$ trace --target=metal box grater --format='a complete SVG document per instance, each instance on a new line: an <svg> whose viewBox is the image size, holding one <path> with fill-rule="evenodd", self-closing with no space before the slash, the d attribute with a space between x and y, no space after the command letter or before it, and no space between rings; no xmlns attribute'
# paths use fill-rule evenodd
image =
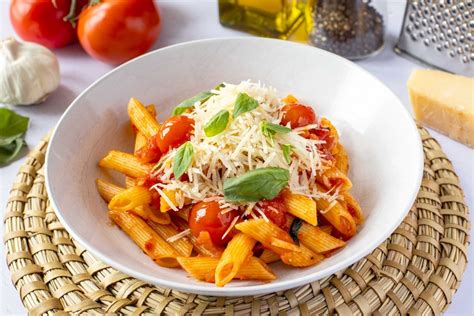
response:
<svg viewBox="0 0 474 316"><path fill-rule="evenodd" d="M395 47L395 51L400 54L409 56L435 67L451 72L467 76L474 76L474 0L421 0L417 1L409 0L406 7L403 24L398 42Z"/></svg>

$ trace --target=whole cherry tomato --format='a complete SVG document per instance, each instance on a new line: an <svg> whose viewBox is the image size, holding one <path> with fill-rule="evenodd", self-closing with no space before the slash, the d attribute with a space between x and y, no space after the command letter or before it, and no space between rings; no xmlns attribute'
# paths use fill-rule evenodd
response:
<svg viewBox="0 0 474 316"><path fill-rule="evenodd" d="M316 115L313 109L309 106L304 105L296 103L292 103L284 106L281 110L283 114L281 124L286 126L289 122L291 127L292 128L297 128L316 123Z"/></svg>
<svg viewBox="0 0 474 316"><path fill-rule="evenodd" d="M145 53L151 47L158 37L160 29L160 18L158 10L152 0L103 0L84 10L79 17L78 28L79 41L86 52L93 57L102 61L113 64L119 64Z"/></svg>
<svg viewBox="0 0 474 316"><path fill-rule="evenodd" d="M76 31L72 23L75 13L79 14L81 9L87 4L87 0L78 0L75 8L71 11L72 0L12 0L10 7L10 17L13 27L18 35L24 40L38 43L49 48L60 48L72 43L77 39ZM73 14L69 15L70 11Z"/></svg>
<svg viewBox="0 0 474 316"><path fill-rule="evenodd" d="M272 200L263 200L260 204L262 209L264 213L267 218L278 226L282 228L286 226L286 208L282 197L278 196Z"/></svg>
<svg viewBox="0 0 474 316"><path fill-rule="evenodd" d="M194 130L194 120L186 116L182 115L174 116L169 118L161 125L158 134L154 137L156 137L156 142L160 150L164 154L170 149L178 147L190 139L191 135Z"/></svg>
<svg viewBox="0 0 474 316"><path fill-rule="evenodd" d="M206 231L208 232L214 245L218 246L223 245L229 242L233 235L233 232L228 233L225 238L222 238L235 216L238 216L238 212L234 210L222 214L222 210L218 202L214 201L209 202L201 202L194 205L189 216L189 226L193 235L197 237L201 232Z"/></svg>

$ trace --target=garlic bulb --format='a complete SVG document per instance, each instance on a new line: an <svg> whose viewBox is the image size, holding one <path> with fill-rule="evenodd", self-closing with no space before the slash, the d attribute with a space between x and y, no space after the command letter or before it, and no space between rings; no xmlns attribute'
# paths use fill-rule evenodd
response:
<svg viewBox="0 0 474 316"><path fill-rule="evenodd" d="M28 42L19 42L13 38L8 38L5 40L0 40L0 103L4 103L16 105L27 105L39 103L45 100L48 95L58 87L60 78L59 69L59 65L56 56L48 49L40 45Z"/></svg>

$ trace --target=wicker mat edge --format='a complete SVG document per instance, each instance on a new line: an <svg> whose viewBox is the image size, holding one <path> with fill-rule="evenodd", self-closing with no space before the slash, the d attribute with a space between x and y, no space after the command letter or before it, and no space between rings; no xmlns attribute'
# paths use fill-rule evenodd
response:
<svg viewBox="0 0 474 316"><path fill-rule="evenodd" d="M150 285L126 275L97 260L71 238L58 219L49 204L42 168L48 141L47 137L30 153L21 167L11 189L4 218L5 231L4 240L7 264L12 276L12 281L30 315L60 315L76 314L99 315L107 314L154 315L158 314L173 315L209 315L213 314L240 315L313 315L328 314L351 315L405 315L439 315L447 308L460 283L467 261L467 250L469 242L469 214L459 182L452 165L437 142L425 129L420 127L419 131L422 139L425 157L423 181L417 198L408 215L390 237L366 257L345 270L324 279L287 291L252 297L210 297L185 293Z"/></svg>

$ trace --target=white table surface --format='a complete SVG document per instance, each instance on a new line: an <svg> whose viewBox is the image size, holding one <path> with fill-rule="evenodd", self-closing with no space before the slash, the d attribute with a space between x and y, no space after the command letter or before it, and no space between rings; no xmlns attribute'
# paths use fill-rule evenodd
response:
<svg viewBox="0 0 474 316"><path fill-rule="evenodd" d="M30 147L34 147L47 132L53 128L61 115L75 97L84 89L102 75L112 69L113 67L89 58L78 45L55 51L59 58L61 70L61 86L45 103L38 106L15 108L18 113L30 117L31 121L26 140ZM186 41L215 37L249 36L243 33L224 28L219 24L216 0L170 0L159 2L162 15L162 33L153 50L169 45ZM394 54L392 48L398 36L403 16L404 0L389 0L388 5L388 38L384 51L375 57L357 63L369 71L381 80L398 95L407 108L411 110L405 85L408 77L412 69L419 66ZM452 161L461 181L466 197L466 201L471 209L471 219L474 223L473 195L474 191L474 151L436 132L431 133L439 141L447 155ZM472 246L470 248L469 257L471 262L465 272L461 285L445 315L459 316L474 315L473 303L474 297L473 291L474 275ZM0 269L1 273L0 292L0 315L22 315L26 314L18 295L10 280L10 273L6 266L4 247L0 249ZM23 161L20 159L9 165L0 169L0 206L5 207L9 189L19 168ZM9 0L0 0L0 39L14 35L8 16ZM3 236L3 225L0 225L0 236ZM471 226L471 237L474 233Z"/></svg>

